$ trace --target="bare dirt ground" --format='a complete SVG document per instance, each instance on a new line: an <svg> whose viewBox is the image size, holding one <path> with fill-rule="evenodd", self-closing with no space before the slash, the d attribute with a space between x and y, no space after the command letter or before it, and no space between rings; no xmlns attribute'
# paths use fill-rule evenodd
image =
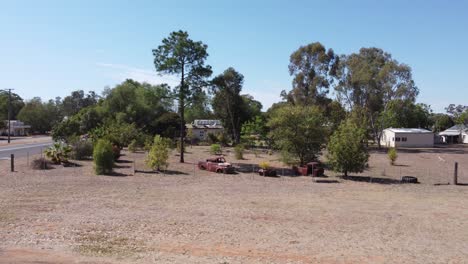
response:
<svg viewBox="0 0 468 264"><path fill-rule="evenodd" d="M434 185L447 182L453 173L453 161L459 161L461 174L468 169L467 149L463 147L441 149L400 151L397 166L389 166L385 153L374 152L371 156L369 171L348 180L336 177L334 173L327 171L328 178L293 177L285 176L275 178L261 177L247 171L254 170L259 161L267 160L283 174L288 174L276 156L259 153L257 158L253 153L247 154L245 160L236 161L230 151L226 153L227 159L242 168L242 173L227 175L199 171L194 164L210 155L207 147L188 147L185 164L177 164L178 156L172 154L170 167L163 173L153 173L144 166L144 153L127 153L117 165L115 176L94 176L91 161L79 161L79 167L57 167L46 171L34 171L28 168L26 159L18 159L15 173L9 173L8 161L0 161L0 263L265 263L468 263L468 186ZM401 175L417 176L421 184L393 184ZM459 181L468 183L468 175L464 174ZM435 173L445 163L446 168Z"/></svg>

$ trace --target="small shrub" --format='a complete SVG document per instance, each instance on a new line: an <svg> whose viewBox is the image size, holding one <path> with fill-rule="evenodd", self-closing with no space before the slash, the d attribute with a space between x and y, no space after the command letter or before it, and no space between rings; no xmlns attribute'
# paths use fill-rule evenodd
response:
<svg viewBox="0 0 468 264"><path fill-rule="evenodd" d="M222 153L221 145L217 144L212 144L210 148L210 153L214 155L221 155Z"/></svg>
<svg viewBox="0 0 468 264"><path fill-rule="evenodd" d="M272 150L268 150L267 154L271 156L272 154L273 156L273 151Z"/></svg>
<svg viewBox="0 0 468 264"><path fill-rule="evenodd" d="M145 140L144 145L144 150L146 151L150 151L151 148L153 143L153 139L151 137L147 137Z"/></svg>
<svg viewBox="0 0 468 264"><path fill-rule="evenodd" d="M241 160L243 159L244 150L244 146L242 144L238 144L234 149L236 159Z"/></svg>
<svg viewBox="0 0 468 264"><path fill-rule="evenodd" d="M270 168L270 166L268 162L267 161L263 161L259 163L259 167L262 169L266 170Z"/></svg>
<svg viewBox="0 0 468 264"><path fill-rule="evenodd" d="M396 160L397 160L398 156L396 148L389 148L388 153L387 152L389 160L391 165L394 165Z"/></svg>
<svg viewBox="0 0 468 264"><path fill-rule="evenodd" d="M108 174L112 172L112 170L114 163L114 156L115 154L113 149L114 149L113 145L107 140L101 139L97 141L97 142L93 152L94 166L95 172L97 175Z"/></svg>
<svg viewBox="0 0 468 264"><path fill-rule="evenodd" d="M44 170L51 169L50 163L47 159L43 158L39 158L32 160L31 165L30 165L33 170Z"/></svg>
<svg viewBox="0 0 468 264"><path fill-rule="evenodd" d="M69 155L72 150L72 148L68 145L64 143L58 142L54 143L51 147L47 148L44 152L47 158L49 158L52 162L56 164L67 163L68 161Z"/></svg>
<svg viewBox="0 0 468 264"><path fill-rule="evenodd" d="M135 139L131 141L128 147L128 149L131 153L135 153L138 147L137 146L137 142Z"/></svg>
<svg viewBox="0 0 468 264"><path fill-rule="evenodd" d="M72 150L71 157L76 160L81 160L85 159L90 158L93 156L93 145L91 141L89 140L79 140L72 143Z"/></svg>
<svg viewBox="0 0 468 264"><path fill-rule="evenodd" d="M156 135L150 151L149 150L148 156L146 161L147 165L153 169L154 170L160 171L162 169L160 168L165 168L168 166L169 150L169 141L165 139L158 135Z"/></svg>

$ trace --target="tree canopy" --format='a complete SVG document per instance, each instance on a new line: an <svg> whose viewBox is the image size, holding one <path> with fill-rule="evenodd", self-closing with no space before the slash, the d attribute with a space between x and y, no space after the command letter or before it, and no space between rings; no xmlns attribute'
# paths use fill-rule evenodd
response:
<svg viewBox="0 0 468 264"><path fill-rule="evenodd" d="M327 154L328 162L332 169L335 171L344 173L344 177L348 176L348 172L353 172L358 173L364 170L368 161L369 155L364 142L366 141L366 135L365 130L356 125L351 119L341 124L331 137L327 147L328 152Z"/></svg>
<svg viewBox="0 0 468 264"><path fill-rule="evenodd" d="M362 48L358 53L354 53L350 55L341 57L339 67L337 67L336 75L339 81L335 88L338 98L350 111L354 111L359 115L361 120L366 120L366 126L372 134L374 139L380 144L381 131L387 126L380 117L382 112L386 111L393 100L397 100L406 101L414 103L419 91L412 78L411 68L408 65L397 62L389 53L377 48Z"/></svg>
<svg viewBox="0 0 468 264"><path fill-rule="evenodd" d="M270 136L275 147L281 151L283 159L287 164L303 165L311 161L317 160L318 156L325 145L328 131L325 125L325 120L319 108L315 106L299 106L285 105L274 110L268 123L270 130Z"/></svg>
<svg viewBox="0 0 468 264"><path fill-rule="evenodd" d="M194 41L189 38L189 34L183 30L170 33L169 37L163 39L162 44L153 50L154 64L157 72L162 73L176 75L180 77L180 84L175 88L174 92L178 99L178 104L180 120L180 141L181 143L180 162L184 162L184 157L183 148L185 133L185 111L186 103L191 103L193 95L199 93L201 89L207 85L207 79L212 73L211 66L204 64L208 56L207 49L207 45L199 41Z"/></svg>

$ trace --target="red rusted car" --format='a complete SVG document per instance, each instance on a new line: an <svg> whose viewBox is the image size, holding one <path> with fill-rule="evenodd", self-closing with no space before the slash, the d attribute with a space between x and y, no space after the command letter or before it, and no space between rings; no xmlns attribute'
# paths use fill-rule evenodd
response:
<svg viewBox="0 0 468 264"><path fill-rule="evenodd" d="M311 175L314 177L319 177L324 175L324 170L322 166L321 166L319 162L311 162L309 163L308 163L304 166L299 167L295 166L293 168L294 172L298 175L307 176Z"/></svg>
<svg viewBox="0 0 468 264"><path fill-rule="evenodd" d="M212 158L205 160L207 161L200 161L198 164L199 169L219 173L231 174L235 173L235 170L233 166L224 159L224 157L214 157L216 158Z"/></svg>

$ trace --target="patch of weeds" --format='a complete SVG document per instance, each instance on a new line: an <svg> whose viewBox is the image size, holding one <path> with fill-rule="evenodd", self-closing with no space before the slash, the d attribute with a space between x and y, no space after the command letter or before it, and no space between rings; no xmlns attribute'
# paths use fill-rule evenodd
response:
<svg viewBox="0 0 468 264"><path fill-rule="evenodd" d="M143 251L143 245L139 242L126 237L113 237L110 233L94 232L87 233L83 233L79 234L77 241L78 242L77 251L85 255L98 256L128 257L133 255L139 252Z"/></svg>
<svg viewBox="0 0 468 264"><path fill-rule="evenodd" d="M14 220L15 220L15 215L12 213L1 211L0 212L0 222L4 223L8 223Z"/></svg>

